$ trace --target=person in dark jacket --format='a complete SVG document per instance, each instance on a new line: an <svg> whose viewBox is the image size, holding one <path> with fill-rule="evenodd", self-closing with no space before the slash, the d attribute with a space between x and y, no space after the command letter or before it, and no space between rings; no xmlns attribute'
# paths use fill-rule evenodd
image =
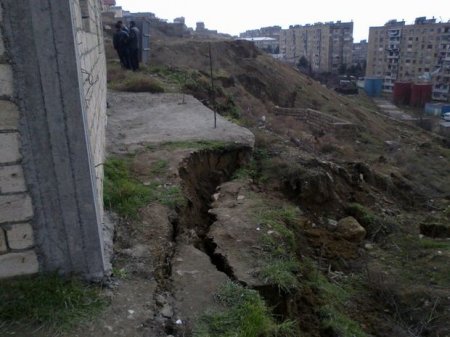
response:
<svg viewBox="0 0 450 337"><path fill-rule="evenodd" d="M113 42L114 48L117 52L122 67L127 69L131 69L129 53L129 48L128 50L129 42L129 36L127 32L123 29L122 24L119 22L115 25L116 31L113 36Z"/></svg>
<svg viewBox="0 0 450 337"><path fill-rule="evenodd" d="M130 22L129 37L129 49L130 61L131 69L136 72L139 68L139 48L140 32L138 28L136 27L136 23L133 21Z"/></svg>

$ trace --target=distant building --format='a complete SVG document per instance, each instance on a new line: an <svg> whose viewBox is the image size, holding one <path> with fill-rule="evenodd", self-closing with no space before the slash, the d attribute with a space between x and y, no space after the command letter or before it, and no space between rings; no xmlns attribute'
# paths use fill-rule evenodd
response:
<svg viewBox="0 0 450 337"><path fill-rule="evenodd" d="M351 65L352 61L353 35L353 22L344 23L339 21L338 22L318 23L311 25L299 26L292 26L288 29L280 31L280 51L284 56L285 61L293 64L297 64L301 57L305 57L310 65L312 71L317 72L325 72L338 73L341 67L347 67Z"/></svg>
<svg viewBox="0 0 450 337"><path fill-rule="evenodd" d="M433 85L433 99L437 100L448 101L450 97L450 22L444 23L437 23L435 19L426 19L426 17L420 17L415 20L414 24L406 25L404 21L391 20L381 27L371 27L369 31L368 60L366 76L379 76L384 79L383 90L387 92L392 92L395 81L431 81Z"/></svg>
<svg viewBox="0 0 450 337"><path fill-rule="evenodd" d="M360 65L361 67L365 66L367 62L368 44L367 40L361 40L361 41L357 43L353 43L352 58L352 65L357 66L355 65Z"/></svg>
<svg viewBox="0 0 450 337"><path fill-rule="evenodd" d="M179 17L174 19L174 23L179 24L185 25L185 18L183 17Z"/></svg>
<svg viewBox="0 0 450 337"><path fill-rule="evenodd" d="M252 38L240 38L237 40L244 40L249 41L254 43L256 47L268 53L273 54L278 54L279 52L279 40L275 38L265 37L256 37Z"/></svg>
<svg viewBox="0 0 450 337"><path fill-rule="evenodd" d="M104 11L108 11L110 7L116 6L116 1L114 0L102 0L102 10Z"/></svg>
<svg viewBox="0 0 450 337"><path fill-rule="evenodd" d="M240 38L249 38L266 37L279 39L280 33L282 28L279 26L271 26L269 27L263 27L259 29L249 30L245 32L240 34Z"/></svg>

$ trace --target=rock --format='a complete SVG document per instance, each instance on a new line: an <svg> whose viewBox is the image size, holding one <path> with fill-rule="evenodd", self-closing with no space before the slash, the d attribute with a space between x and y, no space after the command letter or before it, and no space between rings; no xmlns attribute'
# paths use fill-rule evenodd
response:
<svg viewBox="0 0 450 337"><path fill-rule="evenodd" d="M374 248L373 244L368 243L364 245L364 248L367 250L373 250Z"/></svg>
<svg viewBox="0 0 450 337"><path fill-rule="evenodd" d="M237 198L238 201L244 200L245 198L245 196L241 195L240 194Z"/></svg>
<svg viewBox="0 0 450 337"><path fill-rule="evenodd" d="M357 242L361 242L366 235L366 230L359 223L356 219L350 216L342 219L338 222L336 231L341 234L342 237L350 241Z"/></svg>
<svg viewBox="0 0 450 337"><path fill-rule="evenodd" d="M173 316L173 311L172 307L168 304L165 304L161 310L161 315L166 318L172 318Z"/></svg>

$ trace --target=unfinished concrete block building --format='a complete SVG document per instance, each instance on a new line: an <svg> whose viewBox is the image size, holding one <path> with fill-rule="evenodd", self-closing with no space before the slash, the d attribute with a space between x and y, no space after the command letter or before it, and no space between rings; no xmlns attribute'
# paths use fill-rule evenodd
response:
<svg viewBox="0 0 450 337"><path fill-rule="evenodd" d="M103 215L102 194L106 115L106 66L100 17L101 4L99 0L1 0L0 28L0 278L36 273L40 271L56 271L67 274L73 273L89 278L102 278L109 269L104 251L102 219Z"/></svg>

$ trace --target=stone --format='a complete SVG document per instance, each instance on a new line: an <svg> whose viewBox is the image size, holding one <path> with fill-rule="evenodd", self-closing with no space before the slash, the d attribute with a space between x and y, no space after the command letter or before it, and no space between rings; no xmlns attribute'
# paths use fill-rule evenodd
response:
<svg viewBox="0 0 450 337"><path fill-rule="evenodd" d="M33 212L31 198L26 194L19 194L17 195L4 195L0 196L0 223L13 222L17 222L29 220L33 216Z"/></svg>
<svg viewBox="0 0 450 337"><path fill-rule="evenodd" d="M16 162L21 159L21 155L19 150L20 148L19 134L15 132L11 133L0 133L0 163L7 163Z"/></svg>
<svg viewBox="0 0 450 337"><path fill-rule="evenodd" d="M33 233L33 229L29 223L25 223L21 224L17 224L9 226L6 231L8 244L11 249L26 249L31 248L34 244Z"/></svg>
<svg viewBox="0 0 450 337"><path fill-rule="evenodd" d="M8 251L7 243L6 241L6 237L4 232L2 228L0 228L0 254L5 253Z"/></svg>
<svg viewBox="0 0 450 337"><path fill-rule="evenodd" d="M19 121L19 111L16 105L11 102L3 100L0 100L0 130L17 130Z"/></svg>
<svg viewBox="0 0 450 337"><path fill-rule="evenodd" d="M172 318L174 313L172 308L169 304L165 304L160 311L162 316L166 318Z"/></svg>
<svg viewBox="0 0 450 337"><path fill-rule="evenodd" d="M366 230L359 223L355 218L349 216L338 221L336 232L340 234L344 238L350 241L355 242L361 242L365 238L366 234Z"/></svg>
<svg viewBox="0 0 450 337"><path fill-rule="evenodd" d="M39 266L36 254L33 250L24 252L7 254L3 255L0 255L0 278L4 278L16 276L34 274L39 271Z"/></svg>
<svg viewBox="0 0 450 337"><path fill-rule="evenodd" d="M0 167L0 193L8 193L25 192L27 188L26 189L26 185L23 170L20 165L15 165L9 166Z"/></svg>

